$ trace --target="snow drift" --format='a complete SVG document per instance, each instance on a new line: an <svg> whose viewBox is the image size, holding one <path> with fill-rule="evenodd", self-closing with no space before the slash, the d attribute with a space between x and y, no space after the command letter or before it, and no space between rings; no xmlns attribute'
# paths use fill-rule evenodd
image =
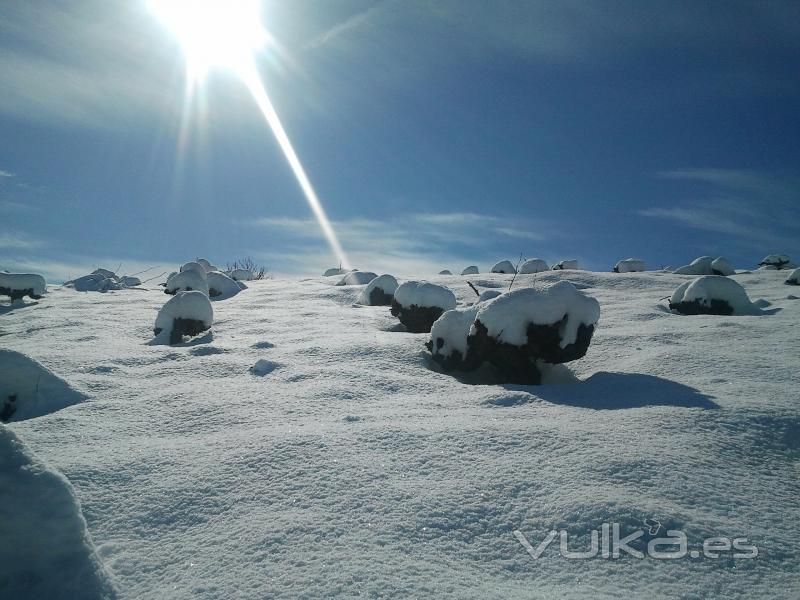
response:
<svg viewBox="0 0 800 600"><path fill-rule="evenodd" d="M86 396L72 388L69 384L29 357L16 351L0 349L0 422L20 421L45 415L85 400Z"/></svg>
<svg viewBox="0 0 800 600"><path fill-rule="evenodd" d="M116 597L116 592L96 553L73 488L66 478L33 455L9 427L0 424L0 597L17 600L61 599L66 600L96 600Z"/></svg>

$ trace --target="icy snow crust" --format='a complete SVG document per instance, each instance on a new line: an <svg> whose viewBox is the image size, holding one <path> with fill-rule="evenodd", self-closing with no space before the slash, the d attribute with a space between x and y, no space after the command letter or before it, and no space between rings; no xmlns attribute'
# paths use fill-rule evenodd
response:
<svg viewBox="0 0 800 600"><path fill-rule="evenodd" d="M600 316L600 307L595 299L582 294L568 281L561 281L543 289L523 288L512 290L482 305L476 317L486 328L489 336L511 345L522 346L527 342L527 328L529 324L544 325L551 325L560 321L565 315L569 315L562 337L561 348L575 342L579 325L596 325Z"/></svg>
<svg viewBox="0 0 800 600"><path fill-rule="evenodd" d="M246 292L214 305L213 340L179 346L147 345L155 315L166 299L160 287L129 294L80 294L54 287L36 304L0 315L0 346L24 353L91 398L55 413L9 425L31 451L71 480L95 545L123 598L193 599L330 597L485 598L648 598L797 599L798 451L797 358L800 354L800 300L787 299L786 270L733 275L753 300L766 299L777 312L767 315L686 317L670 313L664 300L687 278L660 272L625 274L561 271L538 274L536 287L567 279L601 303L602 317L585 357L555 369L564 385L488 386L476 371L474 385L433 369L424 344L429 335L402 333L387 307L352 307L361 288L331 286L325 279L253 281ZM568 560L558 556L558 539L535 562L512 535L517 528L536 546L553 529L568 528L571 549L589 548L589 532L605 522L619 522L622 534L642 528L644 518L686 532L694 549L710 536L745 536L761 549L757 559ZM449 284L462 305L477 298L465 283L433 276L430 282ZM512 276L483 274L472 283L482 288L507 289ZM22 502L2 501L3 511L35 506L31 496L16 496ZM261 378L249 371L261 359L280 366Z"/></svg>
<svg viewBox="0 0 800 600"><path fill-rule="evenodd" d="M37 458L9 427L0 425L0 597L15 600L94 600L115 598L116 594L110 579L97 556L75 493L67 479Z"/></svg>
<svg viewBox="0 0 800 600"><path fill-rule="evenodd" d="M41 275L35 274L26 274L8 273L0 272L0 288L5 288L9 290L19 292L27 290L31 290L35 296L42 296L46 290L46 281Z"/></svg>
<svg viewBox="0 0 800 600"><path fill-rule="evenodd" d="M437 307L445 311L455 308L457 303L455 295L448 287L424 281L407 281L400 285L396 290L394 296L395 301L402 306L408 308L412 306L425 307Z"/></svg>

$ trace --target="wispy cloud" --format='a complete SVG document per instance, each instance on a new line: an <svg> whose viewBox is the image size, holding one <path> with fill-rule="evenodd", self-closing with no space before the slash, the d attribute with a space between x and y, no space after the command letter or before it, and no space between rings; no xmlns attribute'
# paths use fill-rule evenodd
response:
<svg viewBox="0 0 800 600"><path fill-rule="evenodd" d="M363 268L412 273L431 273L446 268L454 270L476 262L487 262L515 256L496 256L497 248L509 247L534 254L531 242L540 247L549 237L544 233L548 224L517 219L512 227L506 219L469 212L451 212L447 213L416 213L388 220L358 218L338 221L332 224L352 263ZM290 250L282 257L271 254L271 260L278 258L284 262L283 271L315 272L327 266L319 262L326 254L318 223L313 219L299 219L280 217L265 217L248 222L247 224L268 229L276 234L285 236ZM520 240L527 242L520 245Z"/></svg>
<svg viewBox="0 0 800 600"><path fill-rule="evenodd" d="M641 216L670 220L680 225L698 230L722 234L730 237L742 246L761 249L787 250L797 247L800 236L800 226L796 218L796 199L800 191L800 182L758 171L748 170L698 168L687 168L657 173L659 177L688 182L699 188L692 192L693 199L685 199L667 207L651 207L638 211Z"/></svg>
<svg viewBox="0 0 800 600"><path fill-rule="evenodd" d="M0 232L0 249L23 250L28 250L40 248L46 245L44 241L27 235L15 233Z"/></svg>
<svg viewBox="0 0 800 600"><path fill-rule="evenodd" d="M15 177L15 174L8 171L2 170L0 170L0 178L10 178Z"/></svg>

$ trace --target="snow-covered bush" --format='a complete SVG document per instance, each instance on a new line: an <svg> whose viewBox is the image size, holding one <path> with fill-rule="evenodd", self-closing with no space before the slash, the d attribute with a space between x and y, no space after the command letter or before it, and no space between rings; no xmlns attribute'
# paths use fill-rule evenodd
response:
<svg viewBox="0 0 800 600"><path fill-rule="evenodd" d="M452 272L446 269L439 272L438 275L452 275Z"/></svg>
<svg viewBox="0 0 800 600"><path fill-rule="evenodd" d="M446 311L455 308L457 303L456 298L452 291L446 287L423 281L410 281L402 284L396 289L392 303L391 313L399 319L410 333L423 333L430 332L432 324Z"/></svg>
<svg viewBox="0 0 800 600"><path fill-rule="evenodd" d="M551 270L578 270L578 260L562 260L553 266Z"/></svg>
<svg viewBox="0 0 800 600"><path fill-rule="evenodd" d="M485 302L495 298L503 294L498 290L494 289L485 290L481 292L478 298L477 303Z"/></svg>
<svg viewBox="0 0 800 600"><path fill-rule="evenodd" d="M207 279L207 274L203 271L202 273L194 269L189 269L176 274L168 279L166 283L164 292L168 294L174 294L181 291L198 291L208 296L209 291Z"/></svg>
<svg viewBox="0 0 800 600"><path fill-rule="evenodd" d="M41 275L35 274L0 273L0 295L5 296L9 296L13 302L27 296L36 300L43 296L46 290L46 281Z"/></svg>
<svg viewBox="0 0 800 600"><path fill-rule="evenodd" d="M238 268L231 271L230 270L229 277L237 281L248 281L252 280L253 276L252 272L247 269Z"/></svg>
<svg viewBox="0 0 800 600"><path fill-rule="evenodd" d="M645 271L645 262L640 259L631 258L618 261L613 269L613 272L620 273L641 272Z"/></svg>
<svg viewBox="0 0 800 600"><path fill-rule="evenodd" d="M728 261L723 257L718 257L702 256L694 260L688 265L683 266L673 271L675 274L684 275L723 275L721 276L733 275L735 272Z"/></svg>
<svg viewBox="0 0 800 600"><path fill-rule="evenodd" d="M80 277L64 283L64 287L70 287L80 292L99 292L103 293L112 290L119 290L124 288L114 275L107 277L102 273L94 272L94 273Z"/></svg>
<svg viewBox="0 0 800 600"><path fill-rule="evenodd" d="M184 336L194 336L209 329L213 322L213 309L207 295L198 291L176 292L174 297L168 300L159 311L154 325L154 335L168 337L170 344L180 343Z"/></svg>
<svg viewBox="0 0 800 600"><path fill-rule="evenodd" d="M798 268L790 259L789 256L780 254L772 254L767 256L759 263L761 268L783 270Z"/></svg>
<svg viewBox="0 0 800 600"><path fill-rule="evenodd" d="M508 292L488 301L479 303L467 310L449 311L433 324L429 346L434 360L447 369L473 370L485 362L492 364L502 381L538 384L542 380L537 361L556 364L575 360L585 355L600 315L599 303L595 299L585 296L570 283L563 281L542 289L523 288Z"/></svg>
<svg viewBox="0 0 800 600"><path fill-rule="evenodd" d="M466 267L461 273L461 275L472 275L479 274L479 270L477 266L473 265Z"/></svg>
<svg viewBox="0 0 800 600"><path fill-rule="evenodd" d="M105 279L117 279L116 274L112 271L102 268L98 268L91 273L91 275L98 275Z"/></svg>
<svg viewBox="0 0 800 600"><path fill-rule="evenodd" d="M186 263L180 267L179 272L185 272L191 270L193 270L205 276L206 270L202 264L194 261L191 261Z"/></svg>
<svg viewBox="0 0 800 600"><path fill-rule="evenodd" d="M510 274L515 274L516 270L514 266L511 262L507 260L503 260L495 264L491 269L491 273Z"/></svg>
<svg viewBox="0 0 800 600"><path fill-rule="evenodd" d="M141 285L141 281L138 277L132 276L124 276L119 279L120 285L124 287L135 287Z"/></svg>
<svg viewBox="0 0 800 600"><path fill-rule="evenodd" d="M199 258L195 261L201 265L206 272L210 271L215 270L212 265L207 259L203 258Z"/></svg>
<svg viewBox="0 0 800 600"><path fill-rule="evenodd" d="M391 305L394 294L398 286L396 278L388 274L384 274L372 280L362 291L357 302L362 305L381 306L386 306Z"/></svg>
<svg viewBox="0 0 800 600"><path fill-rule="evenodd" d="M377 277L377 274L372 272L352 271L346 274L342 279L335 284L336 286L357 285L362 285L367 284Z"/></svg>
<svg viewBox="0 0 800 600"><path fill-rule="evenodd" d="M326 277L343 275L348 272L347 270L337 267L335 268L330 268L325 271L323 275L324 276Z"/></svg>
<svg viewBox="0 0 800 600"><path fill-rule="evenodd" d="M206 276L209 297L218 300L226 299L236 295L241 291L246 288L245 284L237 281L218 271L209 271Z"/></svg>
<svg viewBox="0 0 800 600"><path fill-rule="evenodd" d="M536 258L525 260L520 267L519 272L521 274L530 274L548 271L550 270L548 265L544 260Z"/></svg>
<svg viewBox="0 0 800 600"><path fill-rule="evenodd" d="M23 354L10 350L0 349L0 421L4 422L24 420L48 414L84 400L86 396L70 387L70 385L34 360Z"/></svg>
<svg viewBox="0 0 800 600"><path fill-rule="evenodd" d="M790 285L800 285L800 267L792 271L789 275L785 281L785 284Z"/></svg>
<svg viewBox="0 0 800 600"><path fill-rule="evenodd" d="M734 280L724 276L708 275L683 283L675 290L670 299L669 308L687 315L707 314L722 315L742 315L755 314L759 311L754 307L742 286Z"/></svg>

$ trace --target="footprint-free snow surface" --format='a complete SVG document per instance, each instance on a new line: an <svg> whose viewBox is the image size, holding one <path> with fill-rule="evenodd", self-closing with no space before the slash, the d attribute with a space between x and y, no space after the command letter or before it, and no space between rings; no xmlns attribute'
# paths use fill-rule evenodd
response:
<svg viewBox="0 0 800 600"><path fill-rule="evenodd" d="M688 277L663 273L608 274L562 271L517 276L514 288L568 280L601 303L601 318L586 357L550 372L541 387L494 385L484 370L458 377L436 371L424 346L427 334L407 334L386 308L354 305L363 286L335 286L321 279L253 281L242 294L215 304L212 330L178 346L150 344L157 309L169 298L158 289L86 294L55 287L37 303L0 312L0 346L28 356L88 398L56 412L6 425L34 453L73 485L100 561L122 598L416 597L421 598L799 598L798 563L800 301L786 294L785 273L765 271L733 276L761 308L757 316L682 316L668 312L665 299ZM684 531L693 550L709 537L745 538L759 549L756 558L654 558L566 559L558 553L558 538L535 560L518 540L518 531L535 547L553 530L567 530L571 550L588 549L591 531L616 522L623 535L641 529ZM463 279L436 276L430 280L451 287L462 305L476 298ZM512 276L481 274L469 278L480 289L506 289ZM37 500L11 492L4 515Z"/></svg>

